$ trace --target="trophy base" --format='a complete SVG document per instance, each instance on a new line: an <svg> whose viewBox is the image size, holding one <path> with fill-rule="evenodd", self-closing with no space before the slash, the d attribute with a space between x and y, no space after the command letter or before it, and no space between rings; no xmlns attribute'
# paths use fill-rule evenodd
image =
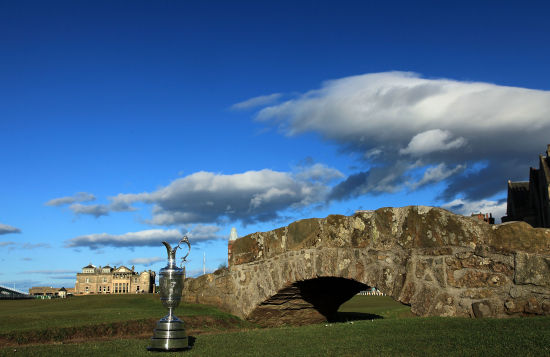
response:
<svg viewBox="0 0 550 357"><path fill-rule="evenodd" d="M189 349L188 337L185 332L184 323L176 317L169 319L165 317L158 322L153 335L150 345L146 350L153 351L180 351Z"/></svg>

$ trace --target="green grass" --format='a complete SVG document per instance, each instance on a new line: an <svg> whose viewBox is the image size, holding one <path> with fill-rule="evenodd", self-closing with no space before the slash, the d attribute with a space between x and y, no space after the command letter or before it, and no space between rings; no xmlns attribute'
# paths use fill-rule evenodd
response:
<svg viewBox="0 0 550 357"><path fill-rule="evenodd" d="M345 323L327 323L298 327L287 327L194 335L194 348L183 353L162 353L163 356L308 356L385 356L389 355L412 356L438 355L461 356L550 356L550 318L480 319L448 318L413 318L409 308L387 297L367 296L356 296L341 306L340 312L362 315L376 315L383 318L353 321ZM82 297L65 300L16 301L0 302L0 326L5 330L17 330L21 328L39 328L46 332L51 325L81 326L92 324L154 317L159 318L166 312L156 296L119 296ZM111 336L109 341L94 341L79 343L30 345L0 348L0 356L152 356L156 354L146 350L150 338L119 339ZM184 303L177 311L177 316L209 316L231 319L235 318L212 307ZM86 318L81 318L83 311L87 311ZM39 321L29 322L32 316Z"/></svg>
<svg viewBox="0 0 550 357"><path fill-rule="evenodd" d="M410 307L395 301L390 297L386 296L369 296L357 295L340 306L339 312L348 313L377 315L385 319L405 318L410 317L416 317L410 310Z"/></svg>
<svg viewBox="0 0 550 357"><path fill-rule="evenodd" d="M0 301L0 334L16 331L36 330L54 327L74 327L107 323L155 318L160 319L168 312L161 304L157 295L143 294L145 295L113 295L72 297L67 299L37 300L6 300ZM213 307L203 305L182 303L174 312L179 317L203 315L221 318L233 318L231 314L224 313Z"/></svg>
<svg viewBox="0 0 550 357"><path fill-rule="evenodd" d="M438 355L461 356L544 356L550 354L550 318L498 319L430 318L414 318L412 319L381 319L370 321L356 321L352 323L322 324L299 327L288 327L268 329L259 329L250 331L197 336L192 349L183 353L168 353L163 356L275 356L377 356L394 355L413 356ZM51 356L151 356L155 354L147 351L148 339L130 339L104 342L94 342L78 344L33 346L17 347L17 353L13 353L13 348L0 349L0 355Z"/></svg>

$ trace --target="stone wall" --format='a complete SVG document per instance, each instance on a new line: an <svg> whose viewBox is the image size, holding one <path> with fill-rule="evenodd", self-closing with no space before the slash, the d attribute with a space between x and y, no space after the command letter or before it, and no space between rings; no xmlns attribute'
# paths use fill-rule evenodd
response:
<svg viewBox="0 0 550 357"><path fill-rule="evenodd" d="M331 318L341 304L359 291L371 286L401 302L410 305L413 312L421 316L437 316L500 317L550 314L550 229L534 228L523 222L512 222L500 225L491 225L473 218L456 215L443 209L420 206L410 206L399 208L382 208L375 211L361 211L351 216L332 215L322 219L305 219L272 231L252 234L234 241L229 268L186 281L183 298L188 301L215 305L238 316L271 325L283 323L307 323Z"/></svg>

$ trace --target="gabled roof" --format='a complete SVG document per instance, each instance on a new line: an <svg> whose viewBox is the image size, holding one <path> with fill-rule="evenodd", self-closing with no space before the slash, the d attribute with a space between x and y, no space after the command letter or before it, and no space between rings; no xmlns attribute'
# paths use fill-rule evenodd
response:
<svg viewBox="0 0 550 357"><path fill-rule="evenodd" d="M90 264L86 266L82 269L90 268L94 268L96 267L91 264Z"/></svg>
<svg viewBox="0 0 550 357"><path fill-rule="evenodd" d="M130 272L132 271L128 268L124 266L121 266L115 269L116 272L125 271Z"/></svg>

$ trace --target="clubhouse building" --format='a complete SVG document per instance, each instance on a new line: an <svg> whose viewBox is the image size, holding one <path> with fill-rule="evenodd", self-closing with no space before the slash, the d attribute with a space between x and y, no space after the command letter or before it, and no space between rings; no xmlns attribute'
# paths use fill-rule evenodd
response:
<svg viewBox="0 0 550 357"><path fill-rule="evenodd" d="M149 293L155 293L155 282L156 276L155 272L150 270L139 273L134 270L134 266L130 269L124 266L117 267L103 266L96 267L91 264L82 268L82 273L77 273L74 295L97 294L126 294Z"/></svg>

